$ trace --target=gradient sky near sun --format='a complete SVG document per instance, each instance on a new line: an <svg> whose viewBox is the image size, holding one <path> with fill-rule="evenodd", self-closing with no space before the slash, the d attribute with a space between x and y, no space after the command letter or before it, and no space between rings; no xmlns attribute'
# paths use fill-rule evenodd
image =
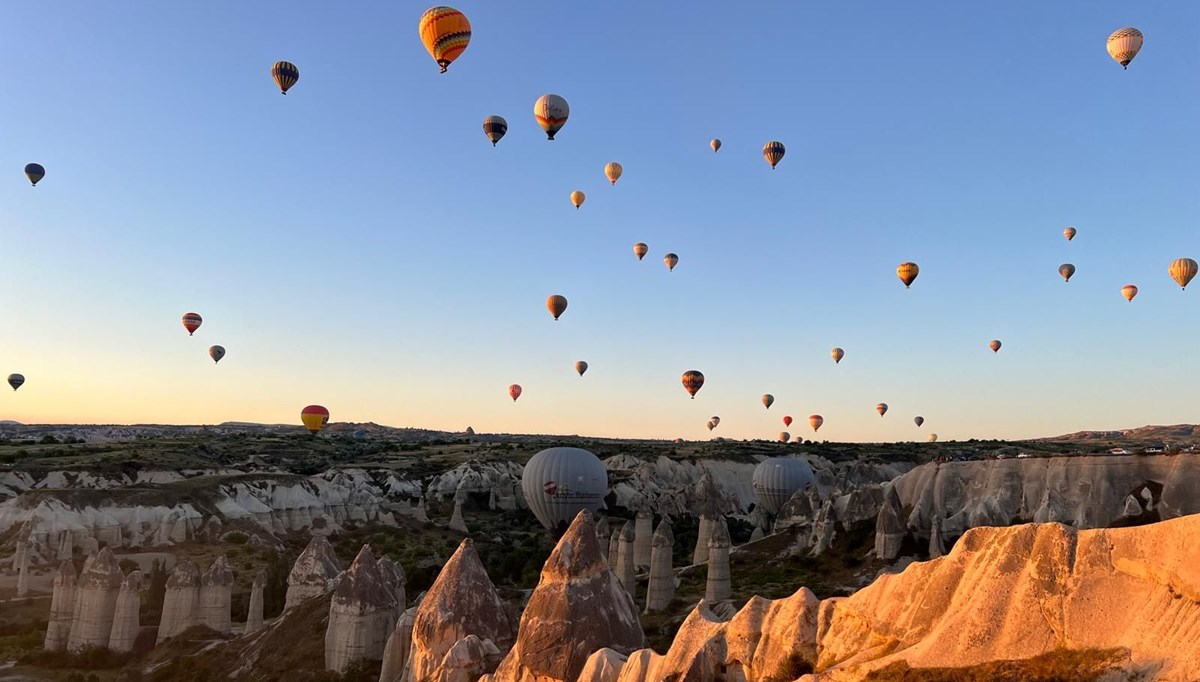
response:
<svg viewBox="0 0 1200 682"><path fill-rule="evenodd" d="M1165 272L1172 258L1200 256L1200 4L1104 2L916 3L767 2L734 11L732 3L459 3L475 29L469 50L443 75L424 49L415 26L426 6L409 3L228 2L11 3L0 23L0 242L6 281L0 296L0 374L24 372L26 386L0 396L0 418L25 422L214 423L228 420L297 423L304 404L325 404L335 420L480 431L703 438L710 415L723 417L715 436L773 438L789 413L799 435L810 412L824 415L823 439L866 441L1027 437L1156 423L1196 422L1200 290L1181 292ZM552 143L531 116L534 99L552 91L570 101L571 119ZM1145 48L1126 72L1104 52L1107 34L1129 24L1145 32ZM300 82L282 98L268 72L282 58L300 66ZM506 117L511 129L496 149L484 138L480 121L491 113ZM693 401L679 383L687 369L703 370L708 382ZM906 259L920 263L921 277L906 291L894 270ZM553 292L568 296L571 308L555 323L543 304ZM773 173L759 151L776 138L788 154ZM189 339L178 318L191 309L204 315L203 327ZM47 167L46 179L32 189L21 172L33 160ZM622 162L625 176L611 188L602 167ZM205 353L216 342L229 351L217 367ZM1126 282L1142 288L1133 304L1119 295ZM1056 271L1065 261L1079 269L1066 285ZM589 198L577 212L567 198L577 188ZM505 390L514 381L526 391L514 405ZM681 256L674 273L661 263L668 250ZM651 246L642 263L631 252L638 240ZM834 345L847 351L839 366L828 355ZM592 367L581 379L572 368L582 358ZM1080 230L1073 243L1060 236L1067 224ZM758 401L765 391L777 397L769 412Z"/></svg>

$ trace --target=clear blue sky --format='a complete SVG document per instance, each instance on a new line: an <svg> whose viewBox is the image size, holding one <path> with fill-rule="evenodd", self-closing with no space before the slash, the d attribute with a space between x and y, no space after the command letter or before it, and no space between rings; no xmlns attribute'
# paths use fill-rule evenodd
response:
<svg viewBox="0 0 1200 682"><path fill-rule="evenodd" d="M0 401L0 417L28 422L296 422L306 403L326 404L335 420L453 429L702 438L710 415L723 417L715 436L775 437L782 416L825 415L821 436L833 440L1023 437L1155 423L1196 422L1200 290L1180 292L1165 272L1172 258L1200 255L1200 4L1112 2L756 3L751 11L725 3L650 3L627 1L600 3L459 3L475 29L468 51L442 75L416 36L423 5L400 2L10 3L0 25L0 249L5 263L0 374L23 371L29 383ZM552 143L533 121L532 102L549 91L570 101L571 119ZM1144 31L1147 43L1127 72L1105 54L1107 34L1129 24ZM268 74L279 58L299 65L301 81L283 98ZM489 113L507 117L509 133L494 150L480 128ZM772 138L787 144L787 156L773 173L759 151ZM688 400L679 376L693 367L708 377L696 400ZM918 261L921 275L907 292L894 275L897 263ZM568 296L571 308L556 324L543 307L552 292ZM186 336L178 317L193 309L206 319L194 338ZM44 164L47 178L32 189L21 174L30 160ZM626 169L614 188L601 172L614 159ZM229 349L218 367L205 354L213 342ZM1079 268L1068 285L1055 272L1063 261ZM1142 288L1132 305L1119 296L1127 281ZM567 200L574 188L589 195L579 212ZM513 381L526 390L514 406L505 393ZM640 264L631 253L636 240L651 246ZM673 273L660 260L668 250L681 256ZM828 358L833 345L847 350L840 366ZM758 402L764 391L778 399L769 413ZM581 358L592 365L583 379L571 367ZM1060 235L1067 224L1080 230L1071 244Z"/></svg>

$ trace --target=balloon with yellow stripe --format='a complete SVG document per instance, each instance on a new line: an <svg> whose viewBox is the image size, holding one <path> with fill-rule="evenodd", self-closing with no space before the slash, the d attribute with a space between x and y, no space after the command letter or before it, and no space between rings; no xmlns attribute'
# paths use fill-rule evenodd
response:
<svg viewBox="0 0 1200 682"><path fill-rule="evenodd" d="M301 419L304 426L311 434L315 435L321 431L327 424L329 420L330 414L327 408L319 405L309 405L304 408L301 413Z"/></svg>
<svg viewBox="0 0 1200 682"><path fill-rule="evenodd" d="M449 65L457 59L467 48L471 38L471 26L466 16L458 10L447 6L435 6L426 11L419 20L419 34L427 50L440 67L442 73L446 72Z"/></svg>

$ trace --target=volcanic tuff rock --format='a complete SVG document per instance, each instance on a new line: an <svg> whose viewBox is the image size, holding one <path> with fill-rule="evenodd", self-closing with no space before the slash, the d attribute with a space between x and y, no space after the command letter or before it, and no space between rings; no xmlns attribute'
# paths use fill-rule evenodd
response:
<svg viewBox="0 0 1200 682"><path fill-rule="evenodd" d="M65 560L60 563L53 580L53 589L49 620L43 648L48 651L59 651L65 649L69 638L73 617L77 578L73 562L69 560Z"/></svg>
<svg viewBox="0 0 1200 682"><path fill-rule="evenodd" d="M422 600L414 616L411 646L402 681L407 682L423 682L439 675L449 651L461 640L473 634L481 641L490 640L500 652L508 651L516 634L513 614L497 593L476 552L473 542L468 538L463 540ZM461 665L462 661L455 661L453 665Z"/></svg>
<svg viewBox="0 0 1200 682"><path fill-rule="evenodd" d="M403 674L408 655L411 647L413 629L417 607L413 607L404 611L400 616L393 631L389 637L384 652L379 682L399 682Z"/></svg>
<svg viewBox="0 0 1200 682"><path fill-rule="evenodd" d="M905 534L905 530L902 518L901 502L894 486L888 486L884 498L884 502L877 516L875 539L875 553L878 558L889 561L896 559L899 555Z"/></svg>
<svg viewBox="0 0 1200 682"><path fill-rule="evenodd" d="M714 521L712 533L709 542L709 552L705 599L708 603L712 604L729 599L731 594L730 551L731 543L726 520L723 517Z"/></svg>
<svg viewBox="0 0 1200 682"><path fill-rule="evenodd" d="M332 546L324 536L314 536L295 562L287 580L288 584L285 601L285 610L293 607L306 599L329 592L334 588L337 578L341 571L341 565Z"/></svg>
<svg viewBox="0 0 1200 682"><path fill-rule="evenodd" d="M407 598L406 591L406 576L401 566L386 556L381 555L378 559L379 568L385 579L386 584L391 588L396 600L398 612L404 610Z"/></svg>
<svg viewBox="0 0 1200 682"><path fill-rule="evenodd" d="M578 514L545 563L539 581L522 615L517 641L496 671L495 680L506 682L575 682L590 654L603 646L624 654L644 646L644 637L633 601L610 570L601 553L590 512L584 510Z"/></svg>
<svg viewBox="0 0 1200 682"><path fill-rule="evenodd" d="M127 652L132 650L135 641L140 631L140 593L142 585L142 571L134 569L123 580L118 594L108 646L112 650L118 652Z"/></svg>
<svg viewBox="0 0 1200 682"><path fill-rule="evenodd" d="M647 510L642 510L636 515L635 524L634 563L638 569L649 568L652 554L652 539L654 531L653 513Z"/></svg>
<svg viewBox="0 0 1200 682"><path fill-rule="evenodd" d="M198 619L200 623L221 634L228 634L231 630L231 602L233 575L225 555L220 555L202 575L198 606Z"/></svg>
<svg viewBox="0 0 1200 682"><path fill-rule="evenodd" d="M659 524L653 536L651 565L647 591L645 612L650 612L665 609L674 598L675 586L675 577L672 565L672 555L674 539L670 524L665 518Z"/></svg>
<svg viewBox="0 0 1200 682"><path fill-rule="evenodd" d="M602 648L589 656L580 674L577 682L616 682L621 670L628 660L628 656L607 648Z"/></svg>
<svg viewBox="0 0 1200 682"><path fill-rule="evenodd" d="M246 635L252 634L262 629L264 625L264 590L267 580L266 569L260 569L256 574L251 589L251 594L248 606L247 618L244 631Z"/></svg>
<svg viewBox="0 0 1200 682"><path fill-rule="evenodd" d="M355 559L339 581L331 599L325 641L325 665L327 670L342 672L351 663L357 660L381 660L387 640L393 629L397 616L396 588L392 583L393 576L386 574L368 545L363 545Z"/></svg>
<svg viewBox="0 0 1200 682"><path fill-rule="evenodd" d="M201 574L195 564L189 560L185 559L176 564L167 580L160 623L156 643L160 643L167 638L175 636L199 622L199 606L201 582Z"/></svg>
<svg viewBox="0 0 1200 682"><path fill-rule="evenodd" d="M636 573L634 553L635 533L635 522L627 521L621 529L617 563L615 570L616 577L627 592L632 596L636 591Z"/></svg>
<svg viewBox="0 0 1200 682"><path fill-rule="evenodd" d="M452 515L447 527L451 530L463 534L469 534L469 530L463 517L462 502L461 498L456 498L453 509Z"/></svg>
<svg viewBox="0 0 1200 682"><path fill-rule="evenodd" d="M75 606L67 649L72 652L77 652L89 647L108 647L118 595L122 584L123 575L115 557L109 547L104 547L96 554L88 558L78 580L75 591Z"/></svg>
<svg viewBox="0 0 1200 682"><path fill-rule="evenodd" d="M693 554L693 564L703 564L707 562L709 553L709 542L711 538L713 526L715 522L714 517L705 515L700 517L698 524L697 542Z"/></svg>

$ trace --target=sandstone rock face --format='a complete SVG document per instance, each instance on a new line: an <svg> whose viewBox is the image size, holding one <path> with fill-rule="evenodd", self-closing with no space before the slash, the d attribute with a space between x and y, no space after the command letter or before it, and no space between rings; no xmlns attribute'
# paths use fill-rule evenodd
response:
<svg viewBox="0 0 1200 682"><path fill-rule="evenodd" d="M115 557L109 548L105 547L87 560L76 585L74 614L67 649L73 652L81 651L88 647L107 647L110 639L118 594L120 590L123 576Z"/></svg>
<svg viewBox="0 0 1200 682"><path fill-rule="evenodd" d="M705 601L711 604L730 599L731 594L730 549L731 543L726 521L723 517L714 521L713 528L709 543L708 571L706 585Z"/></svg>
<svg viewBox="0 0 1200 682"><path fill-rule="evenodd" d="M514 641L516 632L513 614L497 593L476 552L473 542L468 538L462 542L422 600L414 615L411 646L402 679L406 682L422 682L437 678L448 654L460 640L473 636L481 642L489 639L499 652L507 651ZM460 656L467 651L460 650L456 655ZM463 665L461 659L453 665Z"/></svg>
<svg viewBox="0 0 1200 682"><path fill-rule="evenodd" d="M298 556L288 577L288 586L285 601L285 610L289 609L306 599L330 592L334 587L338 576L341 572L341 565L332 546L324 536L314 536L303 552Z"/></svg>
<svg viewBox="0 0 1200 682"><path fill-rule="evenodd" d="M607 517L601 517L596 525L597 539L603 552L608 549L612 532L609 521ZM613 562L609 559L611 566Z"/></svg>
<svg viewBox="0 0 1200 682"><path fill-rule="evenodd" d="M632 596L636 591L635 544L635 522L626 522L620 533L620 542L618 550L618 558L616 570L616 576L626 591Z"/></svg>
<svg viewBox="0 0 1200 682"><path fill-rule="evenodd" d="M615 571L619 564L619 553L621 528L617 528L611 532L608 546L607 559L611 568Z"/></svg>
<svg viewBox="0 0 1200 682"><path fill-rule="evenodd" d="M220 555L202 575L199 596L199 610L198 615L200 623L221 634L227 634L232 631L231 618L231 596L234 577L225 555Z"/></svg>
<svg viewBox="0 0 1200 682"><path fill-rule="evenodd" d="M267 579L265 570L260 569L256 575L252 585L244 634L252 634L262 629L264 625L264 599L263 594Z"/></svg>
<svg viewBox="0 0 1200 682"><path fill-rule="evenodd" d="M902 518L901 502L896 490L893 486L888 486L884 496L884 502L877 516L875 542L875 553L877 557L886 561L892 561L899 556L906 530Z"/></svg>
<svg viewBox="0 0 1200 682"><path fill-rule="evenodd" d="M160 643L170 637L176 636L188 628L199 623L199 607L201 583L201 576L198 568L189 560L185 559L176 564L167 580L162 613L156 643Z"/></svg>
<svg viewBox="0 0 1200 682"><path fill-rule="evenodd" d="M16 596L19 598L25 597L28 592L28 575L30 560L30 550L29 541L18 539L15 555L13 561L13 567L17 574Z"/></svg>
<svg viewBox="0 0 1200 682"><path fill-rule="evenodd" d="M118 594L108 648L117 652L127 652L132 650L135 641L140 631L140 594L143 580L143 576L140 570L132 570L123 580Z"/></svg>
<svg viewBox="0 0 1200 682"><path fill-rule="evenodd" d="M654 531L653 518L653 513L647 510L640 511L635 520L634 563L638 570L650 568L652 549L652 540Z"/></svg>
<svg viewBox="0 0 1200 682"><path fill-rule="evenodd" d="M413 607L404 611L399 618L393 631L389 637L385 649L379 682L399 682L402 677L412 642L412 634L417 608Z"/></svg>
<svg viewBox="0 0 1200 682"><path fill-rule="evenodd" d="M618 678L618 682L646 682L663 680L658 675L658 667L664 657L649 649L639 649L629 655L621 669Z"/></svg>
<svg viewBox="0 0 1200 682"><path fill-rule="evenodd" d="M451 518L448 525L450 530L463 534L469 534L469 530L466 525L463 517L462 504L462 500L456 498Z"/></svg>
<svg viewBox="0 0 1200 682"><path fill-rule="evenodd" d="M693 555L693 564L703 564L707 562L709 553L708 545L711 538L714 521L714 517L706 516L701 516L698 523L698 532L696 546Z"/></svg>
<svg viewBox="0 0 1200 682"><path fill-rule="evenodd" d="M673 599L675 590L675 577L672 564L672 557L674 538L669 522L664 519L655 531L652 544L652 554L645 612L647 613L667 608Z"/></svg>
<svg viewBox="0 0 1200 682"><path fill-rule="evenodd" d="M397 605L397 613L402 612L405 607L407 598L406 589L406 577L401 566L385 556L381 555L378 560L379 568L395 597Z"/></svg>
<svg viewBox="0 0 1200 682"><path fill-rule="evenodd" d="M77 578L74 565L70 560L65 560L60 563L53 580L53 590L49 620L43 648L48 651L60 651L66 648L72 626Z"/></svg>
<svg viewBox="0 0 1200 682"><path fill-rule="evenodd" d="M596 538L590 512L583 510L574 520L545 563L539 581L522 615L517 642L496 671L494 678L497 682L575 682L591 653L601 648L608 648L624 655L644 646L645 641L634 602L607 566Z"/></svg>
<svg viewBox="0 0 1200 682"><path fill-rule="evenodd" d="M941 522L940 518L935 517L932 521L931 531L930 532L929 555L930 559L936 559L946 554L946 549L944 540L941 529Z"/></svg>
<svg viewBox="0 0 1200 682"><path fill-rule="evenodd" d="M365 544L338 583L331 600L325 640L325 664L327 670L342 672L352 662L359 660L382 660L385 645L397 618L397 605L392 576L385 574L369 546Z"/></svg>
<svg viewBox="0 0 1200 682"><path fill-rule="evenodd" d="M602 648L591 655L587 660L578 678L578 682L616 682L622 669L628 661L628 656L607 648Z"/></svg>

